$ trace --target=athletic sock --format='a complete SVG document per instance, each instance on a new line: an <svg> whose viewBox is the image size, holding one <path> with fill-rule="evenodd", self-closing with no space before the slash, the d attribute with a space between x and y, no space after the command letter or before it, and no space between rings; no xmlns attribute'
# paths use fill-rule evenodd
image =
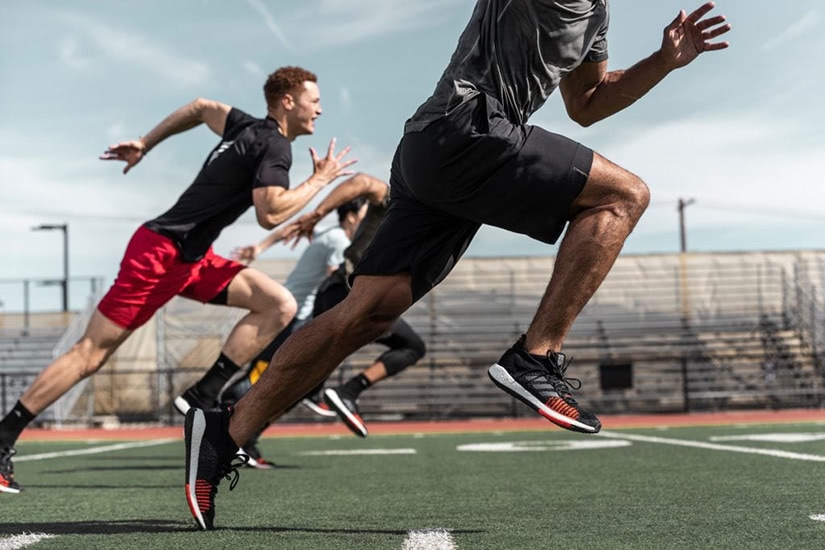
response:
<svg viewBox="0 0 825 550"><path fill-rule="evenodd" d="M20 434L25 428L35 417L19 400L0 423L0 449L13 447Z"/></svg>
<svg viewBox="0 0 825 550"><path fill-rule="evenodd" d="M345 393L354 398L358 397L362 391L369 387L371 383L367 377L363 373L354 377L343 385L343 389Z"/></svg>
<svg viewBox="0 0 825 550"><path fill-rule="evenodd" d="M218 395L223 387L234 374L241 368L228 358L222 352L215 363L203 377L196 383L195 387L203 398L212 399L217 399Z"/></svg>

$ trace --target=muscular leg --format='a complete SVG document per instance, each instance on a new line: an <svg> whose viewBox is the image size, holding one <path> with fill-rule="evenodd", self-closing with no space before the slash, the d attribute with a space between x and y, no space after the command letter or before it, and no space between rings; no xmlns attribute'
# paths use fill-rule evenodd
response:
<svg viewBox="0 0 825 550"><path fill-rule="evenodd" d="M32 413L36 416L57 400L76 384L101 368L112 354L128 337L132 331L124 329L112 322L96 309L92 315L84 334L75 345L45 368L21 397L20 402Z"/></svg>
<svg viewBox="0 0 825 550"><path fill-rule="evenodd" d="M237 365L245 365L267 346L289 323L296 314L297 306L294 298L286 288L261 272L248 268L239 272L229 284L227 305L250 310L247 314L235 325L222 348L222 352Z"/></svg>
<svg viewBox="0 0 825 550"><path fill-rule="evenodd" d="M625 241L650 202L648 187L636 176L594 153L593 164L585 187L571 207L571 220L560 246L550 281L527 333L526 348L532 353L543 355L547 351L560 351L565 338L577 316L596 291L613 265Z"/></svg>
<svg viewBox="0 0 825 550"><path fill-rule="evenodd" d="M237 404L235 412L230 421L230 434L235 442L245 443L269 418L277 418L326 376L350 354L380 336L412 303L409 274L388 276L358 276L351 291L343 302L311 321L290 337L276 353L269 367L258 382Z"/></svg>

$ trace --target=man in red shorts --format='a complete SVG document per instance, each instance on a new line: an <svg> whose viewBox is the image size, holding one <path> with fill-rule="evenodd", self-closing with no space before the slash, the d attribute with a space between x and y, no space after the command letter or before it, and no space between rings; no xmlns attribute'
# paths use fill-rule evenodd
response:
<svg viewBox="0 0 825 550"><path fill-rule="evenodd" d="M301 210L320 190L338 177L351 173L345 169L356 161L344 160L349 148L336 155L332 139L324 159L311 149L314 173L302 183L290 189L291 142L299 136L314 133L314 121L322 112L316 75L299 67L282 67L270 75L263 87L268 115L260 120L226 104L199 98L175 111L143 137L111 146L100 159L125 161L124 174L142 160L151 149L168 137L204 123L222 139L207 158L197 176L171 209L140 227L129 242L115 282L99 304L79 342L43 370L0 424L0 492L19 493L21 488L14 478L12 460L15 442L27 424L81 380L95 373L127 338L169 300L178 295L203 302L245 308L250 312L235 325L214 365L194 390L198 405L207 406L234 373L258 354L289 322L297 311L294 297L281 285L263 273L214 254L211 245L223 230L253 205L259 225L269 230Z"/></svg>

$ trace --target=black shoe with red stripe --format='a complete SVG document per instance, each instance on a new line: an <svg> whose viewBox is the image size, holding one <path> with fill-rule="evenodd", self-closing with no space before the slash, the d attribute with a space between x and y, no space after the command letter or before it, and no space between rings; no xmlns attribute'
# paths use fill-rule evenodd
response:
<svg viewBox="0 0 825 550"><path fill-rule="evenodd" d="M555 424L563 428L583 433L592 434L600 431L601 423L593 413L581 408L571 394L569 384L576 383L575 390L582 386L579 380L566 377L566 371L569 364L562 353L549 352L542 358L529 354L524 345L526 336L522 335L518 342L505 352L499 361L488 369L489 378L503 390L524 403Z"/></svg>
<svg viewBox="0 0 825 550"><path fill-rule="evenodd" d="M238 447L231 439L228 428L232 411L229 407L214 411L206 411L192 406L186 414L184 428L186 451L186 474L185 485L187 502L191 512L200 529L206 530L214 528L215 505L214 501L218 486L222 478L230 479L230 491L236 486L239 476L237 469L248 461L247 455L237 455Z"/></svg>
<svg viewBox="0 0 825 550"><path fill-rule="evenodd" d="M14 448L9 447L7 448L0 448L0 492L15 494L22 492L22 487L15 481L12 458L16 453Z"/></svg>
<svg viewBox="0 0 825 550"><path fill-rule="evenodd" d="M347 394L342 387L324 390L324 400L333 411L335 411L348 428L356 435L362 437L367 437L368 433L367 429L359 413L357 405L357 399Z"/></svg>

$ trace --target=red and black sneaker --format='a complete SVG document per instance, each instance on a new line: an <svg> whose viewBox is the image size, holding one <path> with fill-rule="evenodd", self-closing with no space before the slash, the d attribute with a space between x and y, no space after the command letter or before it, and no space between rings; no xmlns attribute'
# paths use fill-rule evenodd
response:
<svg viewBox="0 0 825 550"><path fill-rule="evenodd" d="M581 383L578 379L566 377L566 371L569 364L562 353L548 352L544 358L539 358L528 353L524 346L526 336L522 335L518 342L505 352L499 361L488 369L488 375L495 384L503 390L524 403L555 424L563 428L583 433L592 434L601 431L601 422L593 413L581 408L571 394L570 384L576 383L575 389L580 389Z"/></svg>
<svg viewBox="0 0 825 550"><path fill-rule="evenodd" d="M276 468L275 464L265 459L262 455L259 448L257 446L257 442L254 440L249 442L243 447L239 449L238 454L241 455L246 455L248 458L246 466L256 469L263 470L271 470Z"/></svg>
<svg viewBox="0 0 825 550"><path fill-rule="evenodd" d="M22 487L14 480L14 472L12 458L16 453L14 448L9 447L7 448L0 448L0 492L15 494L22 492Z"/></svg>
<svg viewBox="0 0 825 550"><path fill-rule="evenodd" d="M238 447L231 439L228 428L232 409L226 408L214 411L206 411L192 406L186 414L184 429L186 452L186 475L185 484L186 496L190 511L201 530L214 529L214 501L218 486L222 478L231 480L229 488L234 490L239 478L238 468L247 462L249 456L237 455Z"/></svg>
<svg viewBox="0 0 825 550"><path fill-rule="evenodd" d="M341 388L327 389L324 392L324 399L327 404L341 419L350 430L356 435L360 437L367 437L368 433L367 429L359 413L356 399L349 395Z"/></svg>
<svg viewBox="0 0 825 550"><path fill-rule="evenodd" d="M337 413L331 409L329 405L325 402L319 393L315 393L307 396L300 401L300 403L316 414L324 417L333 418L337 416Z"/></svg>

